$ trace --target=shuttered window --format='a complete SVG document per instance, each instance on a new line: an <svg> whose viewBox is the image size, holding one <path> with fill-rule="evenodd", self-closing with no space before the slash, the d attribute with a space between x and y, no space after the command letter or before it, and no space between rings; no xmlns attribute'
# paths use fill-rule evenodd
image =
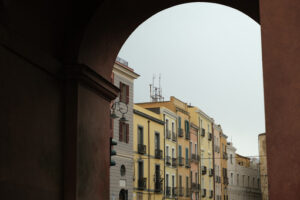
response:
<svg viewBox="0 0 300 200"><path fill-rule="evenodd" d="M127 104L129 103L129 86L121 82L120 83L120 101Z"/></svg>
<svg viewBox="0 0 300 200"><path fill-rule="evenodd" d="M129 143L129 124L123 122L119 122L119 141L120 141L124 142Z"/></svg>

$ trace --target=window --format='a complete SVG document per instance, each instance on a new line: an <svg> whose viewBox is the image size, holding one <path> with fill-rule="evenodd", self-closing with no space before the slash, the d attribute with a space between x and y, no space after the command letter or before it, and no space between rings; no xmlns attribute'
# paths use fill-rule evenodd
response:
<svg viewBox="0 0 300 200"><path fill-rule="evenodd" d="M190 142L190 155L193 155L192 154L192 142ZM190 157L191 157L192 156L190 156Z"/></svg>
<svg viewBox="0 0 300 200"><path fill-rule="evenodd" d="M233 158L232 154L230 154L230 161L232 165L233 163L232 158Z"/></svg>
<svg viewBox="0 0 300 200"><path fill-rule="evenodd" d="M186 135L189 135L189 121L185 120L185 129Z"/></svg>
<svg viewBox="0 0 300 200"><path fill-rule="evenodd" d="M119 141L128 143L129 141L129 124L123 122L119 122Z"/></svg>
<svg viewBox="0 0 300 200"><path fill-rule="evenodd" d="M181 117L178 117L178 127L180 130L181 126Z"/></svg>
<svg viewBox="0 0 300 200"><path fill-rule="evenodd" d="M245 175L243 175L242 178L243 182L242 184L244 187L245 179Z"/></svg>
<svg viewBox="0 0 300 200"><path fill-rule="evenodd" d="M189 155L189 151L187 147L186 150L186 156L185 154L186 158L186 164L188 164Z"/></svg>
<svg viewBox="0 0 300 200"><path fill-rule="evenodd" d="M250 187L250 177L248 175L248 185L246 186Z"/></svg>
<svg viewBox="0 0 300 200"><path fill-rule="evenodd" d="M174 126L174 122L172 122L172 133L175 133Z"/></svg>
<svg viewBox="0 0 300 200"><path fill-rule="evenodd" d="M166 174L166 187L169 187L169 174Z"/></svg>
<svg viewBox="0 0 300 200"><path fill-rule="evenodd" d="M141 180L142 179L144 175L143 166L143 161L139 161L138 164L138 179Z"/></svg>
<svg viewBox="0 0 300 200"><path fill-rule="evenodd" d="M180 174L179 179L179 186L181 189L182 185L182 176Z"/></svg>
<svg viewBox="0 0 300 200"><path fill-rule="evenodd" d="M155 148L156 150L160 150L160 139L159 135L160 135L157 131L155 134Z"/></svg>
<svg viewBox="0 0 300 200"><path fill-rule="evenodd" d="M179 157L182 157L182 148L180 144L179 147Z"/></svg>
<svg viewBox="0 0 300 200"><path fill-rule="evenodd" d="M168 119L166 119L165 125L166 127L166 131L168 135L169 126L169 123Z"/></svg>
<svg viewBox="0 0 300 200"><path fill-rule="evenodd" d="M120 170L120 172L121 176L125 176L126 172L126 169L124 165L121 165Z"/></svg>
<svg viewBox="0 0 300 200"><path fill-rule="evenodd" d="M143 137L143 127L139 126L138 129L138 144L144 144Z"/></svg>
<svg viewBox="0 0 300 200"><path fill-rule="evenodd" d="M237 174L237 185L239 185L239 174Z"/></svg>
<svg viewBox="0 0 300 200"><path fill-rule="evenodd" d="M129 86L121 82L120 83L120 101L127 104L129 103Z"/></svg>
<svg viewBox="0 0 300 200"><path fill-rule="evenodd" d="M190 177L186 176L186 189L190 188L189 187L188 181L189 183L189 178Z"/></svg>
<svg viewBox="0 0 300 200"><path fill-rule="evenodd" d="M233 185L233 173L231 173L231 185Z"/></svg>
<svg viewBox="0 0 300 200"><path fill-rule="evenodd" d="M169 146L166 146L166 156L169 156Z"/></svg>
<svg viewBox="0 0 300 200"><path fill-rule="evenodd" d="M172 148L172 158L175 158L175 150L176 149Z"/></svg>
<svg viewBox="0 0 300 200"><path fill-rule="evenodd" d="M197 150L198 152L197 148L197 144L195 144L195 152L196 156L198 153Z"/></svg>
<svg viewBox="0 0 300 200"><path fill-rule="evenodd" d="M254 186L255 182L255 178L253 176L253 189L255 185Z"/></svg>

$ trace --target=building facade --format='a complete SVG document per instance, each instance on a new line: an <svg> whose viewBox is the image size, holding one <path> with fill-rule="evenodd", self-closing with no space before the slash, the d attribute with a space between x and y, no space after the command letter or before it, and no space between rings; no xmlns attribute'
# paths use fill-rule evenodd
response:
<svg viewBox="0 0 300 200"><path fill-rule="evenodd" d="M221 159L223 159L223 158L221 154L221 150L220 145L221 147L221 141L222 129L220 125L213 124L214 145L214 182L215 188L214 186L215 196L215 200L222 200L222 189L221 178L222 170Z"/></svg>
<svg viewBox="0 0 300 200"><path fill-rule="evenodd" d="M221 177L221 191L222 199L227 200L228 200L228 186L229 182L228 177L228 171L227 162L228 158L227 147L227 136L222 132L220 136L220 151L222 159L220 159L221 161L221 172L222 170Z"/></svg>
<svg viewBox="0 0 300 200"><path fill-rule="evenodd" d="M133 175L133 148L132 150L133 142L133 92L134 80L140 76L134 72L134 70L128 67L128 63L118 58L114 65L112 76L112 81L114 85L120 88L120 96L114 102L122 102L118 104L114 104L114 113L119 117L111 120L111 135L118 143L114 148L118 154L112 158L116 163L116 165L110 168L110 199L113 200L119 199L122 200L132 200L132 193L133 183L132 179ZM119 110L119 108L125 108L129 110L123 116L127 119L126 123L119 120L123 115L122 114Z"/></svg>
<svg viewBox="0 0 300 200"><path fill-rule="evenodd" d="M133 182L134 180L133 189L133 200L148 200L163 199L163 187L164 183L163 181L165 176L164 171L164 127L164 121L161 120L159 115L153 112L138 106L134 104L134 135L133 140L134 162L133 171L134 169Z"/></svg>
<svg viewBox="0 0 300 200"><path fill-rule="evenodd" d="M259 164L257 159L252 159L245 157L236 154L236 148L231 144L233 143L228 143L227 148L229 157L228 162L229 181L228 190L228 194L229 200L261 200L260 182L259 173Z"/></svg>
<svg viewBox="0 0 300 200"><path fill-rule="evenodd" d="M259 155L260 157L259 162L260 180L260 184L262 195L262 200L269 200L268 189L268 178L267 161L266 142L266 133L262 133L264 134L259 134L258 138L259 146Z"/></svg>
<svg viewBox="0 0 300 200"><path fill-rule="evenodd" d="M200 196L199 195L200 191L199 170L199 166L200 158L198 144L198 140L199 126L198 126L192 122L190 124L190 133L191 137L190 142L190 150L191 156L190 154L191 160L191 170L190 174L191 180L191 194L192 200L198 200Z"/></svg>

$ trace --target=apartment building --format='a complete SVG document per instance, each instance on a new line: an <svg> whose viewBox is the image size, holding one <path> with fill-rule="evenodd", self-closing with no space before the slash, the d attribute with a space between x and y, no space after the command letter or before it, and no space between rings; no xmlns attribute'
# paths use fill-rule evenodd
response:
<svg viewBox="0 0 300 200"><path fill-rule="evenodd" d="M133 183L132 179L133 175L133 148L132 150L133 142L133 92L134 80L140 76L133 71L125 60L118 58L114 65L112 75L112 81L114 85L120 88L120 95L114 102L112 110L116 118L111 120L111 137L119 143L114 148L118 154L113 158L117 165L110 167L110 199L113 200L117 199L124 200L132 200L132 193ZM127 112L123 114L119 111L126 108ZM127 121L119 120L123 117L125 117Z"/></svg>
<svg viewBox="0 0 300 200"><path fill-rule="evenodd" d="M259 163L257 159L252 159L236 154L236 149L231 142L227 144L227 149L229 157L228 162L227 160L228 166L229 177L228 194L229 200L261 200L260 182L259 169Z"/></svg>
<svg viewBox="0 0 300 200"><path fill-rule="evenodd" d="M228 185L229 183L228 174L227 159L228 161L227 144L227 135L226 135L222 132L220 136L220 151L222 159L221 160L221 171L222 169L221 178L221 193L222 199L227 200L228 200Z"/></svg>
<svg viewBox="0 0 300 200"><path fill-rule="evenodd" d="M222 180L221 178L222 174L222 170L221 159L223 159L223 155L221 154L221 150L220 145L221 147L221 141L222 129L220 125L213 124L214 145L214 182L215 188L214 186L215 196L215 200L222 200Z"/></svg>
<svg viewBox="0 0 300 200"><path fill-rule="evenodd" d="M259 144L259 155L260 157L259 162L260 180L261 180L260 183L262 195L262 200L269 200L268 189L268 178L267 161L266 142L266 133L261 133L263 134L259 134L258 138Z"/></svg>
<svg viewBox="0 0 300 200"><path fill-rule="evenodd" d="M165 142L164 137L164 121L161 120L159 115L153 112L138 106L134 104L134 129L133 146L134 156L133 193L133 200L141 200L146 199L148 200L163 199L163 187L164 183L163 181L165 176L164 171L164 146Z"/></svg>
<svg viewBox="0 0 300 200"><path fill-rule="evenodd" d="M164 107L176 114L177 118L176 122L177 128L176 126L177 134L177 165L178 163L177 170L177 184L176 192L179 199L185 200L190 199L191 195L191 191L190 189L191 185L190 170L191 165L190 160L190 116L188 110L188 106L187 104L172 96L169 101L139 103L136 105L149 109L153 109L159 107ZM168 197L165 191L165 197L168 198Z"/></svg>

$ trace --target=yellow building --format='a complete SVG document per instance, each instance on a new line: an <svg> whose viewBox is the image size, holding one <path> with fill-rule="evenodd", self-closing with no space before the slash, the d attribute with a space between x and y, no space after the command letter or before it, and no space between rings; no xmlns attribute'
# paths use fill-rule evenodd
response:
<svg viewBox="0 0 300 200"><path fill-rule="evenodd" d="M164 121L161 120L159 115L153 112L138 106L134 105L134 122L133 129L134 127L133 136L134 166L133 200L154 200L163 199L164 171L164 130Z"/></svg>
<svg viewBox="0 0 300 200"><path fill-rule="evenodd" d="M201 191L200 192L200 196L202 200L214 199L214 172L213 159L214 157L212 128L214 120L201 110L194 106L189 106L189 112L191 116L191 122L199 126L199 135L198 139L200 158L199 172L200 180Z"/></svg>
<svg viewBox="0 0 300 200"><path fill-rule="evenodd" d="M177 186L174 190L174 196L176 196L180 199L190 199L191 192L190 191L191 184L190 179L190 152L189 148L190 132L190 125L189 118L190 118L187 104L174 97L170 97L170 101L158 102L152 102L142 103L136 104L142 107L154 110L156 108L160 107L164 107L170 110L175 113L177 118L176 125L174 132L177 136L177 165L178 163L177 172ZM167 194L167 187L165 190L165 198L169 198L169 191ZM171 137L168 135L169 131L166 131L166 137ZM168 161L166 156L166 162ZM169 125L170 127L170 120ZM167 149L167 144L166 147Z"/></svg>
<svg viewBox="0 0 300 200"><path fill-rule="evenodd" d="M220 139L220 144L221 149L220 149L222 157L221 162L221 167L222 171L221 176L221 194L223 199L228 199L228 186L229 182L227 168L227 162L228 158L227 149L227 136L223 133L222 132ZM230 159L232 159L231 157Z"/></svg>

